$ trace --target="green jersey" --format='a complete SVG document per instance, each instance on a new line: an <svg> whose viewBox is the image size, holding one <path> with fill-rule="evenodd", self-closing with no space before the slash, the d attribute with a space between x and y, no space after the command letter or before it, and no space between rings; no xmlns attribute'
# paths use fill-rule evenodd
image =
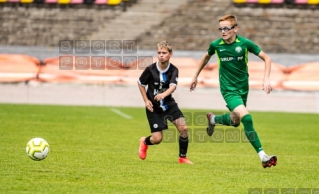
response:
<svg viewBox="0 0 319 194"><path fill-rule="evenodd" d="M250 40L246 38L241 36L237 36L235 41L230 44L225 43L223 39L221 38L212 42L211 43L208 49L208 54L212 55L216 53L218 58L219 78L221 92L232 91L237 91L241 93L248 92L249 88L248 81L248 65L247 67L248 59L248 52L258 55L261 51L260 47L258 47L255 43Z"/></svg>

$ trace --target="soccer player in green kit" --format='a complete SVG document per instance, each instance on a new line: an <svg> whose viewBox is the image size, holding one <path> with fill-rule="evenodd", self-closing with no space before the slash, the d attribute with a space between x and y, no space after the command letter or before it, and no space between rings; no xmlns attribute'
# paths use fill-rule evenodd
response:
<svg viewBox="0 0 319 194"><path fill-rule="evenodd" d="M265 67L263 83L263 89L268 95L272 90L269 79L271 67L271 58L261 50L260 47L250 40L244 37L237 35L238 27L236 16L232 15L225 15L219 19L219 28L222 38L216 40L211 42L207 51L201 59L199 67L195 74L190 87L190 91L192 91L196 88L197 82L197 78L203 68L208 62L212 55L216 54L219 62L219 74L220 90L230 112L223 115L214 115L212 112L207 114L208 121L207 134L212 136L216 124L238 127L242 121L243 122L245 134L252 145L258 154L264 168L275 166L277 163L277 157L273 155L269 156L265 153L262 147L257 133L254 128L252 117L246 108L246 103L249 90L249 79L247 62L248 64L248 52L255 54L265 62Z"/></svg>

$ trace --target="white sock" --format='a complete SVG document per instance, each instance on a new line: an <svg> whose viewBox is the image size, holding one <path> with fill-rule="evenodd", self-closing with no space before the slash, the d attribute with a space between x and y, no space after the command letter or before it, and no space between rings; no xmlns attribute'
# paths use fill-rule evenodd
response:
<svg viewBox="0 0 319 194"><path fill-rule="evenodd" d="M214 121L215 115L212 115L210 119L210 122L213 126L215 123L215 119Z"/></svg>
<svg viewBox="0 0 319 194"><path fill-rule="evenodd" d="M262 162L263 157L267 154L263 151L263 150L259 152L258 153L258 154Z"/></svg>

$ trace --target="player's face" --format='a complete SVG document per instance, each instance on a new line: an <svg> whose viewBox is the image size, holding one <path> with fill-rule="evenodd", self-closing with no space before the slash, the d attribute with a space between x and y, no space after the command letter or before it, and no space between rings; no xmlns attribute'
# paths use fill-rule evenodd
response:
<svg viewBox="0 0 319 194"><path fill-rule="evenodd" d="M164 63L168 62L172 54L172 53L169 52L167 48L158 48L157 53L158 58L159 62Z"/></svg>
<svg viewBox="0 0 319 194"><path fill-rule="evenodd" d="M230 21L221 21L219 24L219 30L223 39L225 40L229 40L236 36L237 28L238 30L237 26L232 25Z"/></svg>

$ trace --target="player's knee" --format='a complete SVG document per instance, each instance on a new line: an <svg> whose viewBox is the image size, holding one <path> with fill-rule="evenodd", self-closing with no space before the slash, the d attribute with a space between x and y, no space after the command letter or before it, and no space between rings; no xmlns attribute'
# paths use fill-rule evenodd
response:
<svg viewBox="0 0 319 194"><path fill-rule="evenodd" d="M232 126L234 127L238 127L240 124L240 119L238 115L234 113L232 113L231 116Z"/></svg>
<svg viewBox="0 0 319 194"><path fill-rule="evenodd" d="M155 144L160 144L162 140L162 136L153 136L152 141L153 139L152 143Z"/></svg>
<svg viewBox="0 0 319 194"><path fill-rule="evenodd" d="M180 136L185 138L186 137L188 136L188 127L186 125L182 125L178 127L178 129Z"/></svg>

